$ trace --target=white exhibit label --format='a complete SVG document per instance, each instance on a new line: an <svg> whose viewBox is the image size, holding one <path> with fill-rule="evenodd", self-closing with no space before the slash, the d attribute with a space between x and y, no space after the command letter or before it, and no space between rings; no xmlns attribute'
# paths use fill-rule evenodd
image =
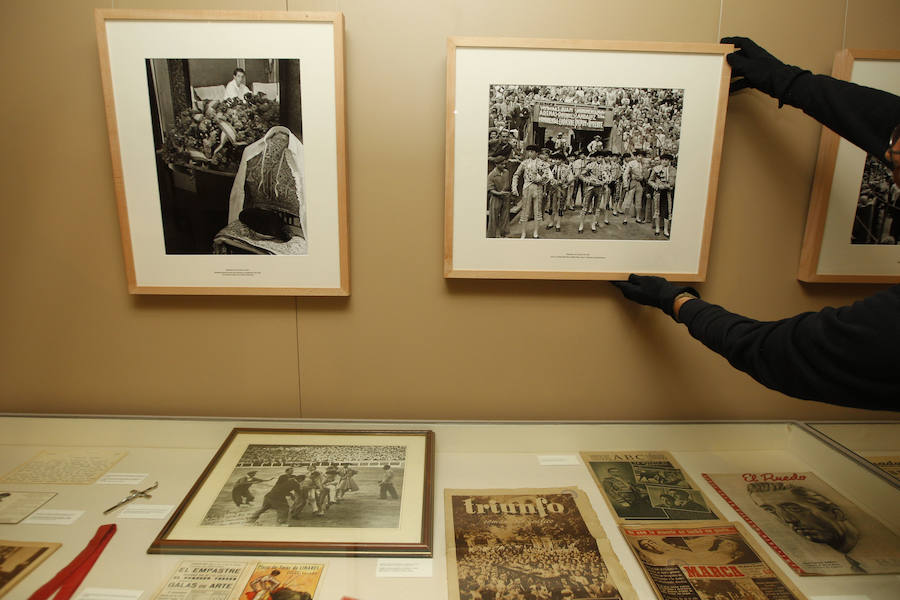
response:
<svg viewBox="0 0 900 600"><path fill-rule="evenodd" d="M31 525L71 525L84 514L85 511L77 510L42 509L34 512L26 519L21 523Z"/></svg>
<svg viewBox="0 0 900 600"><path fill-rule="evenodd" d="M569 455L538 455L538 461L541 466L580 466L580 462L577 455Z"/></svg>
<svg viewBox="0 0 900 600"><path fill-rule="evenodd" d="M130 504L123 509L118 513L117 518L148 519L162 519L167 517L173 509L173 505Z"/></svg>
<svg viewBox="0 0 900 600"><path fill-rule="evenodd" d="M376 577L383 578L403 577L412 578L431 578L433 573L433 559L402 559L385 558L377 560L376 571Z"/></svg>
<svg viewBox="0 0 900 600"><path fill-rule="evenodd" d="M96 484L140 484L149 475L146 473L107 473L98 480Z"/></svg>

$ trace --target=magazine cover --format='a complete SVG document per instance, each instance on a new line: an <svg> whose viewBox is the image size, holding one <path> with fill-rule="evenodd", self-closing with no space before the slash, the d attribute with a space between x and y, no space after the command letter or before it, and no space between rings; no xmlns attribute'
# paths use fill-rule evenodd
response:
<svg viewBox="0 0 900 600"><path fill-rule="evenodd" d="M179 563L174 572L153 598L157 600L312 600L325 565L282 562L275 563L269 562L250 563L237 561L186 560Z"/></svg>
<svg viewBox="0 0 900 600"><path fill-rule="evenodd" d="M900 455L887 456L863 454L863 457L883 471L885 473L898 480L900 480Z"/></svg>
<svg viewBox="0 0 900 600"><path fill-rule="evenodd" d="M585 598L615 600L637 600L635 595L583 491L576 488L547 489L445 490L445 511L449 596L450 600L472 600L488 598Z"/></svg>
<svg viewBox="0 0 900 600"><path fill-rule="evenodd" d="M638 560L660 600L806 600L805 596L782 574L773 569L762 557L762 553L743 535L737 524L731 523L711 522L704 524L677 524L673 527L665 525L620 525L622 533Z"/></svg>
<svg viewBox="0 0 900 600"><path fill-rule="evenodd" d="M612 511L618 521L675 520L714 520L722 519L670 454L666 452L582 452L581 456Z"/></svg>
<svg viewBox="0 0 900 600"><path fill-rule="evenodd" d="M62 545L58 543L0 540L0 596L4 596L8 592Z"/></svg>
<svg viewBox="0 0 900 600"><path fill-rule="evenodd" d="M732 507L778 554L798 575L835 575L900 573L900 538L873 517L844 497L811 472L791 473L704 474L703 476Z"/></svg>

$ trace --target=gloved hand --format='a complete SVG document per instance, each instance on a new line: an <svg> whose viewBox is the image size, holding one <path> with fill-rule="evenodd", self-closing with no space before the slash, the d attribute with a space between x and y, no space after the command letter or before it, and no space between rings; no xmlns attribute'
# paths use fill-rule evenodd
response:
<svg viewBox="0 0 900 600"><path fill-rule="evenodd" d="M699 295L694 288L686 286L679 286L671 283L664 278L655 276L643 276L631 274L627 281L616 281L610 282L619 289L626 298L640 304L659 308L674 319L673 304L676 296L681 293L687 292L699 298Z"/></svg>
<svg viewBox="0 0 900 600"><path fill-rule="evenodd" d="M732 68L732 77L741 77L731 82L730 90L731 94L747 87L755 88L779 100L779 106L784 103L786 93L795 79L800 75L809 72L798 67L785 64L747 37L723 37L721 43L734 45L739 49L727 55L726 59Z"/></svg>

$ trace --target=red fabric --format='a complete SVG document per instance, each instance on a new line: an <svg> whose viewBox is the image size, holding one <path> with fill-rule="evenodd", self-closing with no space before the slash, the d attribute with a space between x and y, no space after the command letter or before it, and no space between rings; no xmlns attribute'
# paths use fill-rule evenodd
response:
<svg viewBox="0 0 900 600"><path fill-rule="evenodd" d="M54 577L31 595L28 600L47 600L55 595L55 600L69 600L93 566L116 531L116 524L108 524L100 527L84 550L68 565L57 573Z"/></svg>

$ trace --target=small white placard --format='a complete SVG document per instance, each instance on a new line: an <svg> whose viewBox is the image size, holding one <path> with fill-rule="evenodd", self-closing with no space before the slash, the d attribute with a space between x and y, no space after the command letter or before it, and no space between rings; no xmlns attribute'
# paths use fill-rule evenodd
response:
<svg viewBox="0 0 900 600"><path fill-rule="evenodd" d="M22 524L35 525L70 525L83 515L85 511L77 510L41 509L31 514L28 518L21 522Z"/></svg>
<svg viewBox="0 0 900 600"><path fill-rule="evenodd" d="M433 559L401 559L384 558L378 559L376 567L376 577L383 578L403 577L410 578L431 578L433 574Z"/></svg>
<svg viewBox="0 0 900 600"><path fill-rule="evenodd" d="M541 466L571 466L573 465L578 466L581 464L577 455L538 455L538 461Z"/></svg>
<svg viewBox="0 0 900 600"><path fill-rule="evenodd" d="M118 513L117 518L150 519L161 519L166 518L173 509L173 505L129 504Z"/></svg>
<svg viewBox="0 0 900 600"><path fill-rule="evenodd" d="M870 597L866 595L861 595L855 594L853 595L839 595L817 596L810 596L810 600L870 600Z"/></svg>
<svg viewBox="0 0 900 600"><path fill-rule="evenodd" d="M100 588L84 588L76 598L76 600L137 600L143 595L143 590L116 589Z"/></svg>
<svg viewBox="0 0 900 600"><path fill-rule="evenodd" d="M140 484L149 475L146 473L107 473L100 478L97 482L97 484Z"/></svg>

